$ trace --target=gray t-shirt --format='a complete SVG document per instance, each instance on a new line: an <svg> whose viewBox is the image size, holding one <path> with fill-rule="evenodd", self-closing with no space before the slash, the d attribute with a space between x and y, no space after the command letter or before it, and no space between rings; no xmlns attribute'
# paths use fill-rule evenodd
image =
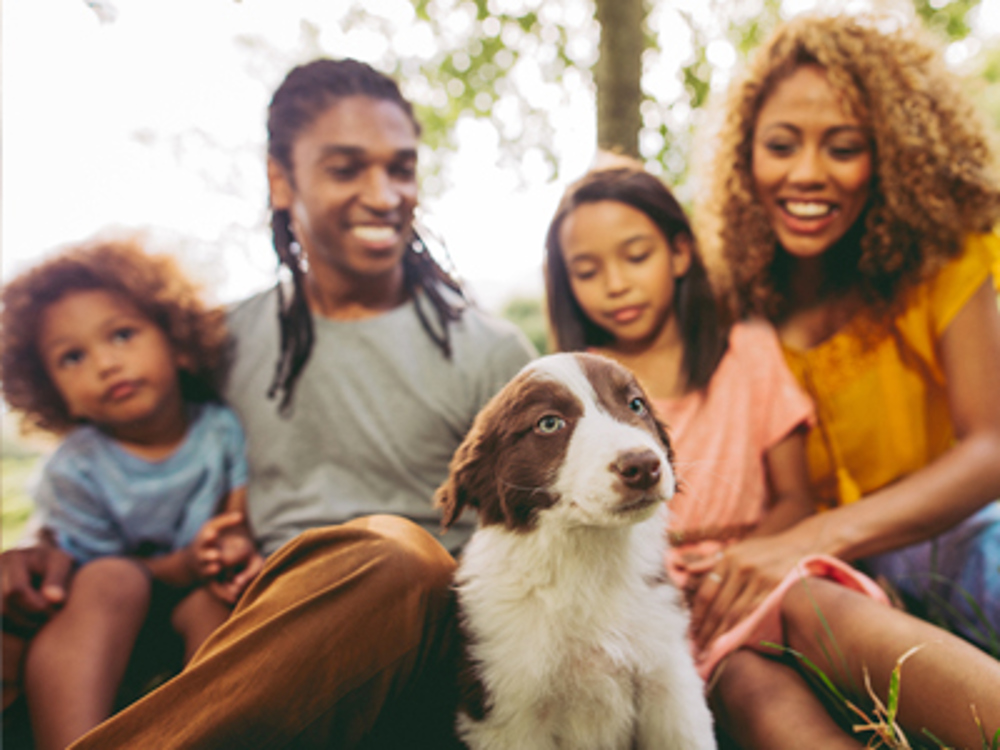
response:
<svg viewBox="0 0 1000 750"><path fill-rule="evenodd" d="M233 307L228 320L235 345L224 396L241 419L246 433L249 465L248 504L252 529L266 555L305 530L380 512L408 517L435 534L440 533L440 512L431 505L434 492L447 476L448 463L481 407L536 354L534 348L514 325L469 307L451 327L452 357L448 360L423 328L411 302L372 318L354 321L334 321L314 315L315 339L312 353L296 385L290 414L280 415L277 400L267 398L279 351L276 289L271 289ZM464 543L475 523L468 514L440 541L451 550ZM422 309L435 324L436 315L428 300L422 300Z"/></svg>

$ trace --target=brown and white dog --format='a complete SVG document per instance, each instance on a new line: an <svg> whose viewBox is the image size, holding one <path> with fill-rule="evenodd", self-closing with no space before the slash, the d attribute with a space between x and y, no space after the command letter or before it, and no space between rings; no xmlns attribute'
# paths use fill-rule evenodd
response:
<svg viewBox="0 0 1000 750"><path fill-rule="evenodd" d="M686 637L688 619L677 592L662 575L667 501L676 489L667 434L649 411L645 394L630 372L607 358L586 354L557 354L530 363L482 411L452 461L450 478L436 494L447 528L467 506L479 509L479 526L463 552L455 580L469 669L457 720L458 735L473 750L554 748L593 749L642 748L693 750L716 747L702 681L695 670Z"/></svg>

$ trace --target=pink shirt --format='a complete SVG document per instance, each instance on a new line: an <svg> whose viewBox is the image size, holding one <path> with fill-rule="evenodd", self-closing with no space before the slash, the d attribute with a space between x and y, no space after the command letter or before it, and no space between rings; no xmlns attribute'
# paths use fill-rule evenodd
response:
<svg viewBox="0 0 1000 750"><path fill-rule="evenodd" d="M728 349L706 389L675 399L655 399L652 406L667 426L676 455L676 472L680 482L679 492L671 501L670 537L673 546L668 554L668 568L678 584L686 577L677 565L685 555L703 556L714 553L724 545L747 535L767 511L768 493L765 453L789 435L796 427L813 421L813 407L787 367L776 334L767 322L741 322L732 327Z"/></svg>

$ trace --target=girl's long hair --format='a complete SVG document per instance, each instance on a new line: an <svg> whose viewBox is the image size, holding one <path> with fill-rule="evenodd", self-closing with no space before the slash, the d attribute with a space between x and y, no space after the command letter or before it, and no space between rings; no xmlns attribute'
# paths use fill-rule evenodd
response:
<svg viewBox="0 0 1000 750"><path fill-rule="evenodd" d="M289 175L293 175L292 152L297 138L319 116L344 97L361 96L394 103L410 118L418 135L421 130L410 105L392 79L363 63L349 59L319 59L292 69L274 94L269 107L268 126L268 153ZM287 411L291 404L295 386L310 356L314 341L314 328L305 290L305 268L301 250L293 234L289 211L273 210L271 220L273 243L280 265L291 273L292 295L288 299L281 283L277 286L281 351L268 395L271 399L280 394L280 410ZM451 357L450 323L459 319L467 301L460 283L436 261L419 235L415 232L403 257L404 283L424 329L447 358ZM431 304L439 324L436 329L427 317L418 290Z"/></svg>
<svg viewBox="0 0 1000 750"><path fill-rule="evenodd" d="M581 351L591 347L608 346L613 340L611 334L591 321L583 311L573 293L559 238L563 223L568 215L581 205L603 201L615 201L639 210L653 222L672 246L679 237L688 237L692 246L691 264L686 274L675 282L674 310L684 345L682 365L688 388L699 389L707 385L727 347L729 323L717 301L705 266L698 251L688 219L671 192L661 180L643 170L630 167L593 170L567 190L548 228L545 252L545 275L549 324L554 346L557 351Z"/></svg>

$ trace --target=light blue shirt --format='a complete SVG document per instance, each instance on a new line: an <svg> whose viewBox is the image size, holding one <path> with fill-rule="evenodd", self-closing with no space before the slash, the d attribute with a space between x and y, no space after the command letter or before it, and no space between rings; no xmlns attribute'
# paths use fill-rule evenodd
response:
<svg viewBox="0 0 1000 750"><path fill-rule="evenodd" d="M68 436L45 465L35 498L44 526L53 532L59 546L81 563L103 556L124 555L154 556L184 548L191 542L203 524L220 510L220 503L231 490L244 486L247 479L244 436L238 419L232 411L216 403L191 405L191 423L183 442L168 458L151 462L129 453L108 436L92 426L79 427Z"/></svg>

